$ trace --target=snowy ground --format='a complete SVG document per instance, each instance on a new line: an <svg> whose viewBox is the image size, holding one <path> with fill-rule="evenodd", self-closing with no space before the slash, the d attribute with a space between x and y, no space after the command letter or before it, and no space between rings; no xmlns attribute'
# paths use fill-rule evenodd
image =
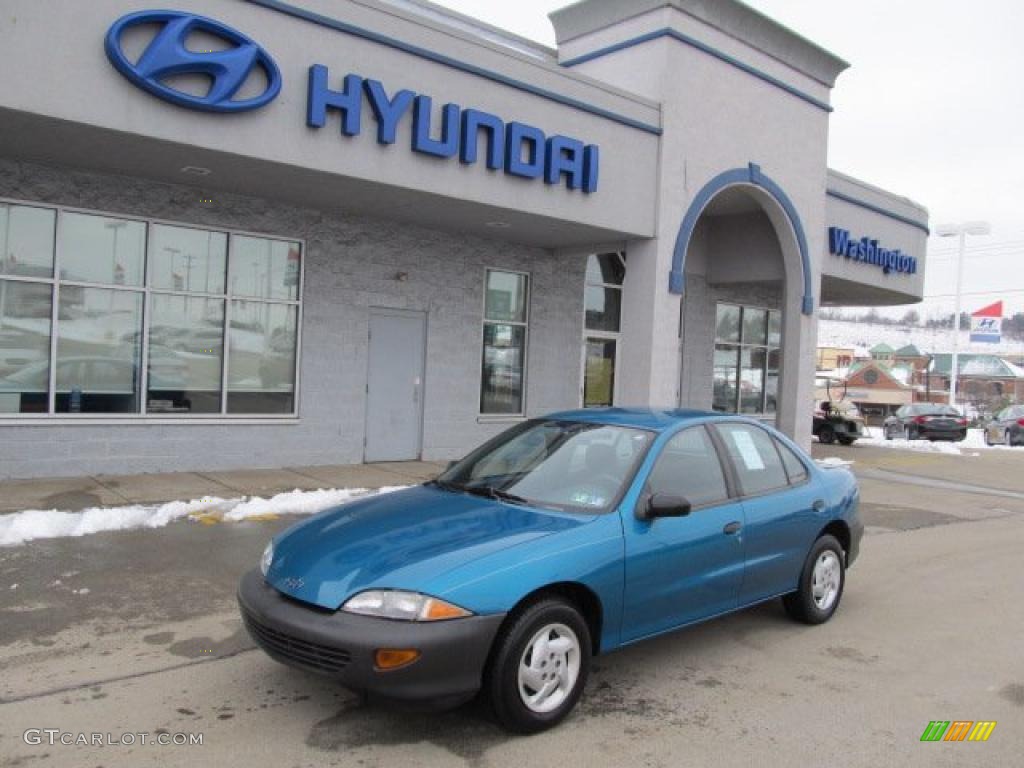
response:
<svg viewBox="0 0 1024 768"><path fill-rule="evenodd" d="M118 507L89 508L78 512L67 512L55 510L27 510L0 516L0 547L19 545L31 540L80 536L101 532L137 528L160 528L184 517L201 525L250 519L267 519L283 515L312 514L363 496L392 492L407 486L391 486L372 491L364 488L350 488L308 491L297 490L279 494L271 498L247 497L228 499L209 497L187 501L176 501L155 505L134 505Z"/></svg>
<svg viewBox="0 0 1024 768"><path fill-rule="evenodd" d="M961 442L955 442L919 440L910 441L903 439L885 440L881 427L866 427L867 436L859 440L855 445L870 445L874 447L886 447L896 449L964 456L978 456L980 450L1007 450L1019 452L1024 456L1024 448L1019 447L1011 448L1003 445L987 446L984 441L984 431L980 429L969 429L966 439Z"/></svg>

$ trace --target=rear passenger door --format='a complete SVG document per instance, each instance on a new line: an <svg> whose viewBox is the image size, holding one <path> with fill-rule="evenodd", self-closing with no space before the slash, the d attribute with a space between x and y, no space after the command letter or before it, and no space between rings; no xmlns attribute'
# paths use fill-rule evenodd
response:
<svg viewBox="0 0 1024 768"><path fill-rule="evenodd" d="M738 488L741 494L745 521L743 532L746 563L738 603L744 605L795 590L809 548L824 522L825 507L812 476L802 458L762 427L743 423L722 423L715 426L721 438L735 473Z"/></svg>
<svg viewBox="0 0 1024 768"><path fill-rule="evenodd" d="M661 493L685 497L692 505L692 511L684 517L638 520L631 509L623 514L625 538L625 587L622 632L624 642L633 640L733 609L736 605L743 571L743 546L738 532L743 520L742 504L731 498L727 478L710 434L703 425L684 429L669 439L662 448L646 481L639 503L643 505L652 494Z"/></svg>

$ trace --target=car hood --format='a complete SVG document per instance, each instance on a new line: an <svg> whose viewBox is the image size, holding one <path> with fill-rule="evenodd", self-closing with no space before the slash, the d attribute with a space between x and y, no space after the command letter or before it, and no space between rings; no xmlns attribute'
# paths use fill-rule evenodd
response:
<svg viewBox="0 0 1024 768"><path fill-rule="evenodd" d="M433 486L422 486L361 499L319 514L282 532L274 541L274 556L266 581L286 595L334 611L352 595L369 588L396 588L417 591L422 584L452 569L492 553L592 521L593 517L515 505L462 493L445 491Z"/></svg>

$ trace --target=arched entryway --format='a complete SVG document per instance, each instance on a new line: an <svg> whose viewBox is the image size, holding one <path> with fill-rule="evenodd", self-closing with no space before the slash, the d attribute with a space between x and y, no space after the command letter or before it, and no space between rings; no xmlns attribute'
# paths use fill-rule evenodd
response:
<svg viewBox="0 0 1024 768"><path fill-rule="evenodd" d="M683 219L675 246L669 282L669 291L682 295L680 326L681 350L680 405L746 414L775 421L788 434L802 439L812 406L798 393L806 391L799 381L801 350L813 330L814 284L806 238L797 210L783 190L754 165L716 175L694 198Z"/></svg>

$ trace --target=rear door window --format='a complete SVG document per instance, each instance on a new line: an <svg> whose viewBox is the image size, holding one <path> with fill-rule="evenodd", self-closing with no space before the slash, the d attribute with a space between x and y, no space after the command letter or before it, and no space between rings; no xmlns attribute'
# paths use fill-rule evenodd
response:
<svg viewBox="0 0 1024 768"><path fill-rule="evenodd" d="M780 441L775 439L775 445L780 454L791 485L799 485L808 479L808 473L805 465L790 448Z"/></svg>
<svg viewBox="0 0 1024 768"><path fill-rule="evenodd" d="M715 425L722 437L727 451L735 467L742 490L745 495L756 495L778 489L787 487L789 483L788 477L779 454L775 447L773 439L764 429L746 424L727 423Z"/></svg>

